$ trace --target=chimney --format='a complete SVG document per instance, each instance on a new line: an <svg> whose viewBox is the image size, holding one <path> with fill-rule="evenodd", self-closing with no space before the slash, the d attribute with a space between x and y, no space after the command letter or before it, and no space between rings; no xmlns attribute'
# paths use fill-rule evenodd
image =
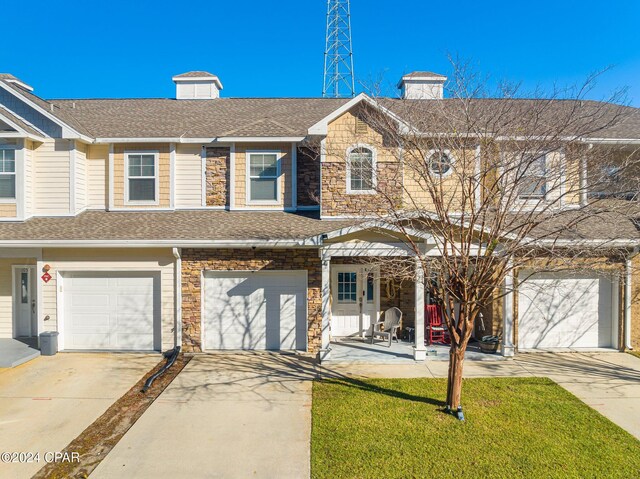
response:
<svg viewBox="0 0 640 479"><path fill-rule="evenodd" d="M417 99L421 100L444 99L443 86L448 77L430 72L414 72L403 76L397 86L401 91L401 95L402 99L408 99L412 100Z"/></svg>
<svg viewBox="0 0 640 479"><path fill-rule="evenodd" d="M222 84L217 76L204 71L193 71L174 76L172 79L176 85L176 99L215 99L220 97L220 92L223 88Z"/></svg>

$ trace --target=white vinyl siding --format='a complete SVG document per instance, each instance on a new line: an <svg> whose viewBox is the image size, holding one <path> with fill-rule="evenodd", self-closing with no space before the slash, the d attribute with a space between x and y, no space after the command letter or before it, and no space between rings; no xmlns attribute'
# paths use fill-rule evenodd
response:
<svg viewBox="0 0 640 479"><path fill-rule="evenodd" d="M176 151L175 178L175 208L196 208L202 206L202 168L201 147L198 145L177 145Z"/></svg>
<svg viewBox="0 0 640 479"><path fill-rule="evenodd" d="M35 151L34 174L35 178L34 197L34 214L39 215L64 215L69 214L70 198L70 142L66 140L52 140L41 144Z"/></svg>

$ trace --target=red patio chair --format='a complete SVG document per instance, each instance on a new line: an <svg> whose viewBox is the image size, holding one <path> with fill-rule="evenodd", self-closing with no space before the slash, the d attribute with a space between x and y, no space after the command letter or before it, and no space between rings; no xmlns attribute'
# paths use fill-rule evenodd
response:
<svg viewBox="0 0 640 479"><path fill-rule="evenodd" d="M446 341L446 335L447 329L443 322L441 308L437 305L426 305L425 310L426 336L430 345L435 341L445 343Z"/></svg>

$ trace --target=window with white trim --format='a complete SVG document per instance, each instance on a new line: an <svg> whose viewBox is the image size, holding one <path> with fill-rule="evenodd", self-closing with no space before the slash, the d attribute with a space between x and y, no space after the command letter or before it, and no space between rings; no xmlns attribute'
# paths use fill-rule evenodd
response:
<svg viewBox="0 0 640 479"><path fill-rule="evenodd" d="M348 159L348 174L347 183L349 192L372 192L375 186L375 168L374 153L372 149L365 147L356 147L349 152Z"/></svg>
<svg viewBox="0 0 640 479"><path fill-rule="evenodd" d="M545 197L547 188L547 168L545 155L535 157L531 156L523 157L523 162L519 173L520 179L518 187L518 195L520 199L541 199Z"/></svg>
<svg viewBox="0 0 640 479"><path fill-rule="evenodd" d="M0 199L16 199L16 178L15 155L15 150L13 149L0 148Z"/></svg>
<svg viewBox="0 0 640 479"><path fill-rule="evenodd" d="M155 203L158 199L158 177L157 173L158 161L158 154L153 152L139 152L134 153L126 153L127 185L127 201L130 203Z"/></svg>
<svg viewBox="0 0 640 479"><path fill-rule="evenodd" d="M279 169L278 154L275 152L252 152L248 154L248 201L258 203L277 203L279 200Z"/></svg>

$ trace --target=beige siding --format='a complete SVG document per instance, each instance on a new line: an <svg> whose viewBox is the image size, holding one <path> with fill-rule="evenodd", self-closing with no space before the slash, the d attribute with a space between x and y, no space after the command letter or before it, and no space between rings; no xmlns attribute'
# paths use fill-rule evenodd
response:
<svg viewBox="0 0 640 479"><path fill-rule="evenodd" d="M201 145L176 145L175 186L175 208L196 208L202 206L202 170Z"/></svg>
<svg viewBox="0 0 640 479"><path fill-rule="evenodd" d="M83 271L87 272L100 271L161 271L161 342L163 350L173 347L174 337L172 330L174 326L174 263L175 259L169 249L128 250L106 249L84 249L76 250L54 249L44 249L43 254L43 261L51 266L52 280L47 284L42 285L43 296L42 315L51 317L45 324L45 330L53 331L58 329L58 319L58 310L57 295L61 294L57 289L57 274L66 271Z"/></svg>
<svg viewBox="0 0 640 479"><path fill-rule="evenodd" d="M146 208L152 209L157 208L170 208L170 161L169 144L116 144L114 147L114 179L113 186L114 208L133 208L135 209ZM125 161L124 156L125 152L134 152L137 151L159 151L159 159L158 172L159 178L158 185L159 189L158 193L159 205L126 205L125 192L125 181L126 177L124 169L125 165Z"/></svg>
<svg viewBox="0 0 640 479"><path fill-rule="evenodd" d="M249 143L245 144L236 144L235 153L235 172L234 176L235 190L235 206L239 208L255 208L278 209L288 208L292 206L291 175L291 144L287 143L269 143L265 144L255 143ZM265 205L261 204L247 205L247 151L275 151L279 153L280 161L280 196L278 205Z"/></svg>
<svg viewBox="0 0 640 479"><path fill-rule="evenodd" d="M98 209L105 210L108 204L108 163L109 149L108 145L90 145L87 150L86 160L87 172L87 204L89 209Z"/></svg>
<svg viewBox="0 0 640 479"><path fill-rule="evenodd" d="M84 143L76 142L75 173L75 211L78 212L87 208L87 174L86 157L87 147Z"/></svg>
<svg viewBox="0 0 640 479"><path fill-rule="evenodd" d="M10 258L12 259L0 259L0 338L9 338L13 337L13 302L12 298L13 280L12 265L19 265L35 264L35 260L29 259Z"/></svg>
<svg viewBox="0 0 640 479"><path fill-rule="evenodd" d="M0 203L0 218L15 218L17 215L17 207L15 203Z"/></svg>
<svg viewBox="0 0 640 479"><path fill-rule="evenodd" d="M35 151L34 173L35 177L34 192L34 214L39 215L57 215L69 213L70 197L70 142L66 140L49 140L40 145Z"/></svg>

